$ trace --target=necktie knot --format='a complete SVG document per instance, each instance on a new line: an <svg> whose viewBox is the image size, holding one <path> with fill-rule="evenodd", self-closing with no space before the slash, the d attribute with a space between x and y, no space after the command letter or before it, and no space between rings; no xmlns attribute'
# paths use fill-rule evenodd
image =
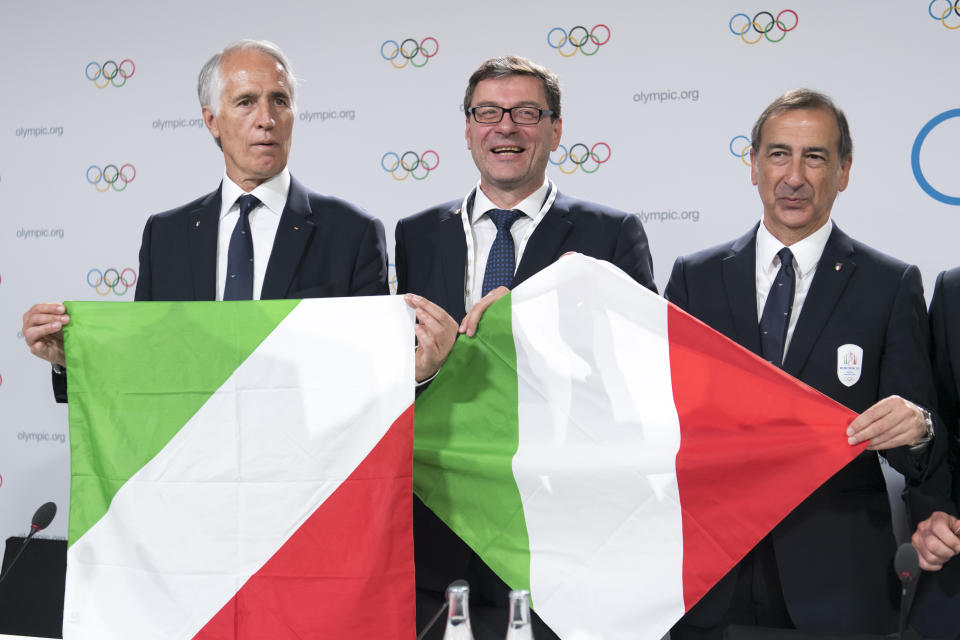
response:
<svg viewBox="0 0 960 640"><path fill-rule="evenodd" d="M495 209L487 212L487 214L495 224L498 232L509 231L513 224L525 214L521 211L517 210L505 210Z"/></svg>
<svg viewBox="0 0 960 640"><path fill-rule="evenodd" d="M785 267L792 270L792 265L793 255L788 247L783 247L777 254L780 260L781 268Z"/></svg>
<svg viewBox="0 0 960 640"><path fill-rule="evenodd" d="M240 213L241 217L245 216L251 212L255 208L261 204L261 202L257 197L250 194L245 194L238 198L237 202L239 205Z"/></svg>

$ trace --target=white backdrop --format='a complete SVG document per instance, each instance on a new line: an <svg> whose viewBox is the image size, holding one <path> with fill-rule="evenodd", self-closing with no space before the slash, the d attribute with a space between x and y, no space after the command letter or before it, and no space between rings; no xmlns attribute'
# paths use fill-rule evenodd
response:
<svg viewBox="0 0 960 640"><path fill-rule="evenodd" d="M549 174L566 193L604 202L641 215L650 238L658 286L663 287L675 257L739 235L758 219L762 208L740 154L756 116L770 100L791 87L806 86L826 92L848 113L855 145L851 184L834 205L834 219L850 235L921 267L928 293L938 272L959 262L953 250L960 223L960 97L954 69L960 46L960 11L945 0L850 2L799 0L779 5L703 0L683 3L578 1L453 3L448 1L315 3L166 2L163 6L91 2L6 3L0 19L0 44L7 74L0 109L0 310L0 539L25 533L35 506L53 498L62 509L48 533L65 537L69 470L66 408L52 403L48 366L29 355L19 334L21 315L34 301L130 299L141 233L146 217L215 189L223 170L222 158L200 121L194 83L201 64L216 50L239 37L269 38L284 47L302 81L290 168L308 186L356 202L385 221L390 248L395 221L432 204L462 196L477 179L463 136L462 96L469 73L486 57L511 53L526 55L559 73L564 91L564 145L593 147L602 164L550 166ZM395 154L426 152L433 170L420 180L386 172ZM400 42L409 55L420 42L430 57L388 58ZM933 123L919 150L917 171L910 163L914 146L927 123ZM571 30L576 38L593 31L580 51L561 40ZM105 66L114 83L98 89L97 69ZM108 269L114 288L92 287ZM116 188L95 179L106 169ZM768 33L751 29L753 17Z"/></svg>

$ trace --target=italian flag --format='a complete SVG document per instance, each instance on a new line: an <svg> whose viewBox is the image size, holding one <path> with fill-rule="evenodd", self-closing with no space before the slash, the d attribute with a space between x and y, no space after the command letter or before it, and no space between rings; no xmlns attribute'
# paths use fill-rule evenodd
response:
<svg viewBox="0 0 960 640"><path fill-rule="evenodd" d="M566 639L660 638L698 599L805 497L864 449L847 445L845 429L855 414L752 354L639 285L610 264L571 254L528 280L487 310L475 339L461 337L439 375L417 401L413 488L419 497L512 588L530 589L533 608L558 635Z"/></svg>
<svg viewBox="0 0 960 640"><path fill-rule="evenodd" d="M413 316L399 298L375 297L329 300L226 302L69 303L71 322L64 330L69 378L71 489L64 639L214 638L218 639L401 638L415 635L414 578L411 511L414 372Z"/></svg>

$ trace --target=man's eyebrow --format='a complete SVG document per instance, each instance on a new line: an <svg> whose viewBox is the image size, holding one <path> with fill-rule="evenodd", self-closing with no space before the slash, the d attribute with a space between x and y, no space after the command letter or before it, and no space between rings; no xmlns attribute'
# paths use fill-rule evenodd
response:
<svg viewBox="0 0 960 640"><path fill-rule="evenodd" d="M804 153L816 153L829 156L830 154L830 150L828 147L818 146L809 146L803 148Z"/></svg>

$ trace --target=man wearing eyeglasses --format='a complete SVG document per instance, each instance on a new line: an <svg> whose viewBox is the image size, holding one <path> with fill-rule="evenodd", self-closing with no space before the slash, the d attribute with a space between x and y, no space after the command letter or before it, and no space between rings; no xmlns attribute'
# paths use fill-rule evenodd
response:
<svg viewBox="0 0 960 640"><path fill-rule="evenodd" d="M396 227L396 269L399 293L408 294L407 301L418 313L417 379L421 382L436 373L451 347L458 332L472 336L485 309L507 291L569 252L578 252L613 263L642 285L656 291L647 239L638 216L559 193L556 185L545 176L550 153L560 144L562 126L559 80L555 74L524 57L508 56L486 60L470 77L463 104L466 117L465 140L480 174L479 183L463 196L401 220Z"/></svg>
<svg viewBox="0 0 960 640"><path fill-rule="evenodd" d="M478 183L463 196L399 221L396 230L396 269L399 290L417 314L417 381L432 378L447 356L459 332L472 336L484 311L513 287L571 251L612 262L641 284L656 291L647 239L638 216L561 194L545 173L550 153L558 148L562 132L560 89L556 75L529 60L510 55L485 61L470 77L464 100L467 146L481 175ZM476 638L502 637L507 618L508 589L490 569L418 499L414 500L414 526L419 629L443 602L444 588L454 579L467 579L471 586L471 617ZM540 639L555 637L534 615L535 635ZM437 639L443 628L435 629Z"/></svg>

